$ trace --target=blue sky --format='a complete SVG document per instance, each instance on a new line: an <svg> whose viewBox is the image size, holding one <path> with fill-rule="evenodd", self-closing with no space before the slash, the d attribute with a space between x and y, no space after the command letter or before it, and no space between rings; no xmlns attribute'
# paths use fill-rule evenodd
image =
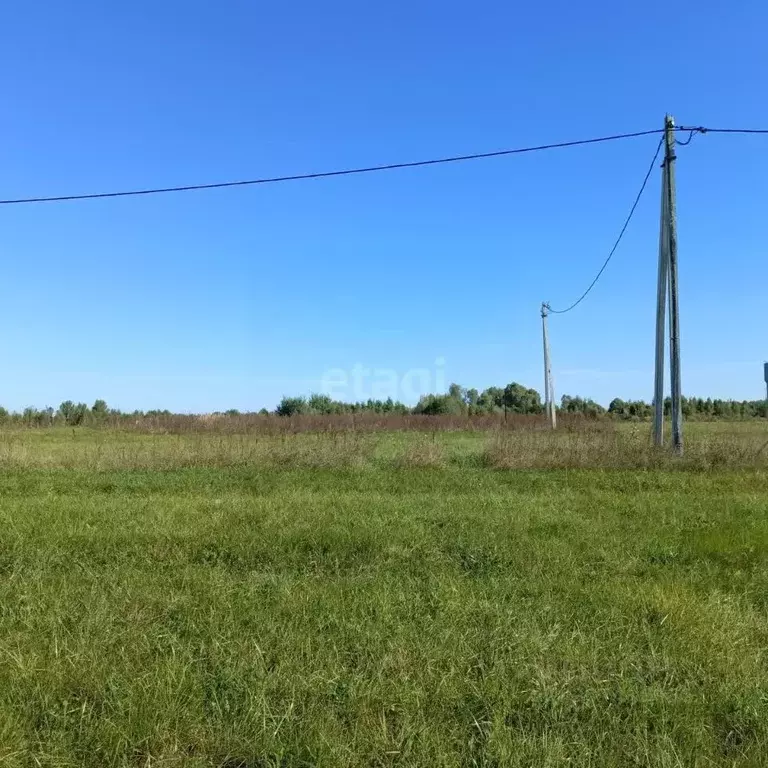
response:
<svg viewBox="0 0 768 768"><path fill-rule="evenodd" d="M615 143L468 163L310 182L127 199L0 207L0 254L3 266L1 404L11 408L99 398L124 409L162 407L185 411L272 408L282 395L315 391L346 371L348 397L456 381L479 388L516 380L542 390L539 302L567 305L583 291L606 256L651 160L655 136ZM56 3L49 1L5 6L0 25L0 79L5 101L0 131L0 198L80 193L299 173L513 147L660 127L668 110L684 125L768 127L766 30L768 6L757 0L724 5L709 0L665 14L668 4L599 2L534 4L433 2L217 3L184 0ZM762 360L767 357L768 138L707 135L679 150L678 193L683 392L748 399L763 396ZM597 399L651 397L659 189L655 173L622 245L589 299L568 315L550 319L556 394L579 394Z"/></svg>

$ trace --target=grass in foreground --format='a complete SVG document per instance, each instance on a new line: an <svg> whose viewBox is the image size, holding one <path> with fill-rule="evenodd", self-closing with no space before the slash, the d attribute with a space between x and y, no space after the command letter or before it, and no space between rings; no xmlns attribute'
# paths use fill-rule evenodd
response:
<svg viewBox="0 0 768 768"><path fill-rule="evenodd" d="M118 437L37 435L0 475L0 766L297 766L762 765L768 749L768 559L768 476L761 468L679 472L677 468L494 470L482 459L496 444L459 434L425 442L393 435L358 463L347 460L339 442L327 450L339 459L311 462L307 447L280 448L295 458L257 465L235 459L205 466L212 456L242 456L237 443L212 445L140 440L133 454Z"/></svg>

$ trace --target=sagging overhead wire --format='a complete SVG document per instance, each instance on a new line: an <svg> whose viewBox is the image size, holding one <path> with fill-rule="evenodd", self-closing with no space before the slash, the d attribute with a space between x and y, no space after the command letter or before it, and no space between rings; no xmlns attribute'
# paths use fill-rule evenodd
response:
<svg viewBox="0 0 768 768"><path fill-rule="evenodd" d="M0 205L15 205L22 204L87 200L136 196L259 185L344 176L399 169L412 168L529 153L547 150L602 143L662 133L664 129L654 129L579 140L574 140L534 146L416 161L321 172L224 182L97 193L34 197L0 200Z"/></svg>
<svg viewBox="0 0 768 768"><path fill-rule="evenodd" d="M602 266L595 277L586 290L576 301L566 308L561 310L553 309L549 304L545 304L546 309L553 314L563 314L569 312L581 303L595 286L616 251L631 220L648 182L664 141L663 136L658 145L655 153L637 196L627 217L617 239ZM696 134L718 133L725 134L744 134L763 135L768 134L768 129L738 128L710 128L703 126L676 126L675 131L688 132L688 137L683 141L674 140L676 144L682 146L688 145Z"/></svg>
<svg viewBox="0 0 768 768"><path fill-rule="evenodd" d="M615 242L603 264L595 277L581 296L569 306L564 309L553 309L548 303L546 306L549 312L556 314L563 314L572 310L584 300L594 287L598 281L614 255L632 219L652 173L664 142L663 136L658 144L639 191L633 203L629 213L623 225Z"/></svg>
<svg viewBox="0 0 768 768"><path fill-rule="evenodd" d="M678 126L677 130L687 131L691 130L698 133L713 133L736 134L768 134L768 129L736 128L712 128L701 126L696 127L684 126Z"/></svg>
<svg viewBox="0 0 768 768"><path fill-rule="evenodd" d="M136 196L259 185L304 180L327 178L399 169L412 168L521 154L553 149L588 145L663 133L664 129L654 129L581 140L577 140L527 147L408 162L404 162L322 172L232 181L111 192L32 197L0 200L0 205L12 205L38 203L75 201ZM716 128L676 126L675 131L690 131L687 141L678 142L683 145L689 144L694 133L760 134L768 134L768 129Z"/></svg>
<svg viewBox="0 0 768 768"><path fill-rule="evenodd" d="M710 128L703 126L698 126L694 127L688 126L676 126L675 131L689 131L689 137L684 141L676 141L676 144L683 146L688 145L695 134L719 133L721 134L764 135L768 134L768 129L734 128Z"/></svg>
<svg viewBox="0 0 768 768"><path fill-rule="evenodd" d="M688 138L686 140L682 141L675 139L675 143L680 146L686 146L691 143L692 138L698 133L701 132L696 129L690 129Z"/></svg>

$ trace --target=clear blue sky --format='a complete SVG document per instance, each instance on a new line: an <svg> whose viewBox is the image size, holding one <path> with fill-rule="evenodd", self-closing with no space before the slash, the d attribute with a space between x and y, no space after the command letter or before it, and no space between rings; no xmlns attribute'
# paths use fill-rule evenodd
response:
<svg viewBox="0 0 768 768"><path fill-rule="evenodd" d="M319 390L329 369L386 369L399 381L415 368L477 388L517 380L542 390L539 303L568 304L583 291L608 252L651 159L655 136L615 144L322 181L128 199L0 207L2 404L14 408L104 397L111 406L202 411L272 407L282 395ZM768 6L760 0L730 4L594 3L316 2L189 1L47 2L7 4L0 25L0 84L4 99L0 135L0 198L78 193L288 174L505 148L660 127L667 110L682 124L767 127ZM768 137L726 137L700 136L679 152L678 183L683 390L689 394L756 399L763 394L762 360L768 356L768 216ZM550 321L557 394L651 399L659 182L655 174L623 244L591 297L574 312Z"/></svg>

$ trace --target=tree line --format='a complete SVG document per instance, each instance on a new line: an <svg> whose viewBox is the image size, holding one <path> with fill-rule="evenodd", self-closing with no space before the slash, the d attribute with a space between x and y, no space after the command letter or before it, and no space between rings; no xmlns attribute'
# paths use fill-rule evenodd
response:
<svg viewBox="0 0 768 768"><path fill-rule="evenodd" d="M413 408L391 399L350 403L334 400L326 395L312 395L308 397L284 397L274 411L279 416L339 414L361 412L436 415L479 415L511 413L520 414L542 414L544 409L540 392L513 381L504 387L493 386L481 391L451 383L447 393L424 395ZM743 401L690 397L682 397L683 416L690 419L740 419L763 418L768 417L768 407L765 400ZM592 399L565 394L561 398L557 410L563 413L580 414L588 418L608 417L621 420L647 420L653 417L653 404L640 400L613 399L607 409ZM671 413L671 400L667 397L664 402L665 415Z"/></svg>
<svg viewBox="0 0 768 768"><path fill-rule="evenodd" d="M504 387L493 386L481 391L452 383L445 394L430 394L422 396L416 405L410 406L392 399L363 401L352 403L335 400L324 394L305 396L284 397L272 412L262 408L257 414L284 417L303 415L330 415L364 413L400 415L437 415L542 414L544 410L540 392L513 381ZM12 412L0 406L0 425L50 426L61 425L71 426L92 425L175 415L170 410L126 411L110 408L102 398L90 405L66 400L56 409L51 407L40 409L29 407L20 412ZM591 399L566 394L562 396L557 409L560 413L578 414L591 419L607 418L637 421L649 420L653 415L653 404L640 400L613 399L607 409ZM768 418L768 406L764 400L746 401L691 397L682 397L683 416L691 420ZM234 416L245 415L235 409L213 414L219 416ZM664 405L665 415L671 412L671 401L666 397Z"/></svg>

